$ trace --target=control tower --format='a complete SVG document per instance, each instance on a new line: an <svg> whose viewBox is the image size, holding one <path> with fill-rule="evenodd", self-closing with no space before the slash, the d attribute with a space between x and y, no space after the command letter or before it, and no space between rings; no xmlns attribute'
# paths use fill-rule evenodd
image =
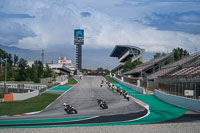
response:
<svg viewBox="0 0 200 133"><path fill-rule="evenodd" d="M76 68L80 71L82 68L82 45L84 45L84 30L82 29L75 29L74 32L74 45L76 45Z"/></svg>

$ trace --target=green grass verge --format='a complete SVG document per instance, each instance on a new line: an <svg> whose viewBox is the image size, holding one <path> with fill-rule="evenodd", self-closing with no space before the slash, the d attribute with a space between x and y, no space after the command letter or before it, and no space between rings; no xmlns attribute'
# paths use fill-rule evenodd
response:
<svg viewBox="0 0 200 133"><path fill-rule="evenodd" d="M17 101L2 103L0 103L0 115L12 115L25 113L39 111L43 109L56 99L59 95L57 94L43 94L26 100L21 101Z"/></svg>
<svg viewBox="0 0 200 133"><path fill-rule="evenodd" d="M112 83L119 83L116 81L112 78L108 76L103 77L109 82Z"/></svg>
<svg viewBox="0 0 200 133"><path fill-rule="evenodd" d="M73 77L69 76L68 79L68 83L67 83L64 85L62 86L71 86L78 83Z"/></svg>

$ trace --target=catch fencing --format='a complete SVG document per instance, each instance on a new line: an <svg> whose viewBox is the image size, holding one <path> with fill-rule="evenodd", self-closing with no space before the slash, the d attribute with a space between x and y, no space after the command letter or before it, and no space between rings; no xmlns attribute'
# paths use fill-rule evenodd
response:
<svg viewBox="0 0 200 133"><path fill-rule="evenodd" d="M170 94L180 96L189 98L196 99L200 100L200 79L198 78L168 78L164 77L166 78L160 78L158 82L158 87L160 91Z"/></svg>

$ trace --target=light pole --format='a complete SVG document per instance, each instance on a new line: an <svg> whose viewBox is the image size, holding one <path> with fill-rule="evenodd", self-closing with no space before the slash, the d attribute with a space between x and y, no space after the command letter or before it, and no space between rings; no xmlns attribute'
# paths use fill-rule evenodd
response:
<svg viewBox="0 0 200 133"><path fill-rule="evenodd" d="M6 92L6 80L7 80L7 59L6 59L6 64L5 64L5 81L4 81L4 87ZM6 57L7 58L7 57Z"/></svg>

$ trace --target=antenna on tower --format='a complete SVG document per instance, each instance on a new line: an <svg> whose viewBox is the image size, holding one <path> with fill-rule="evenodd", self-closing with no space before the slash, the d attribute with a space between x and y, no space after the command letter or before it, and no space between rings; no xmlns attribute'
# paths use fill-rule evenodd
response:
<svg viewBox="0 0 200 133"><path fill-rule="evenodd" d="M42 49L41 52L42 60L43 65L44 63L44 49Z"/></svg>

